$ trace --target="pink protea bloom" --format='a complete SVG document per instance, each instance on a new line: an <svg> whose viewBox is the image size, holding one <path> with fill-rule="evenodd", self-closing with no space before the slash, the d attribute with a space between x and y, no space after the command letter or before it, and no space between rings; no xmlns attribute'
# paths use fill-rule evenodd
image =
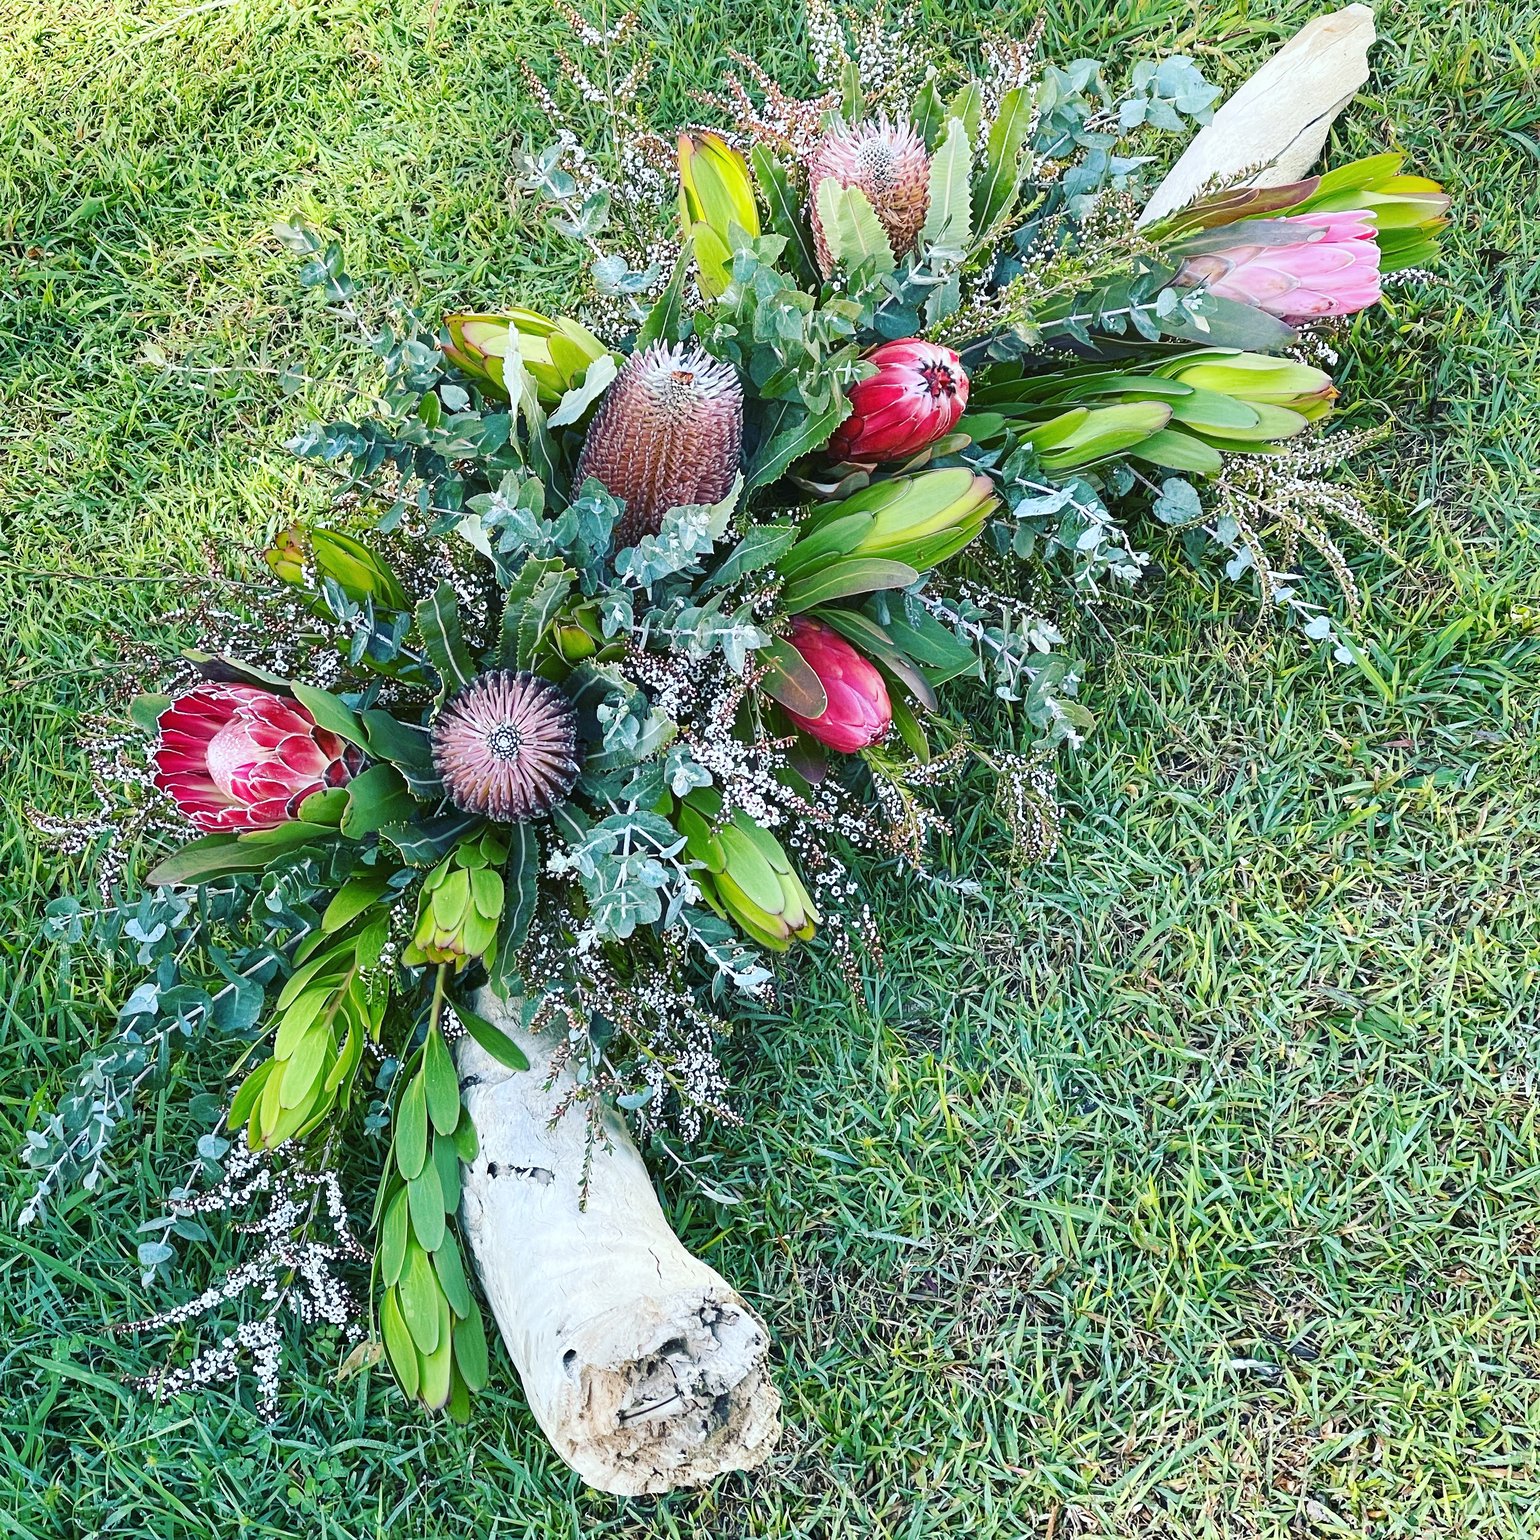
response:
<svg viewBox="0 0 1540 1540"><path fill-rule="evenodd" d="M900 260L913 248L924 223L928 204L930 159L922 140L907 123L894 124L882 119L832 126L819 140L808 159L809 214L814 236L816 260L823 277L831 277L834 267L817 202L819 184L831 177L841 186L861 189L887 236L894 256Z"/></svg>
<svg viewBox="0 0 1540 1540"><path fill-rule="evenodd" d="M475 678L442 708L429 731L433 761L454 807L502 822L519 822L545 818L570 794L580 771L576 709L568 696L555 684L532 673L498 669Z"/></svg>
<svg viewBox="0 0 1540 1540"><path fill-rule="evenodd" d="M853 411L836 430L827 448L839 460L886 461L904 458L935 442L953 429L965 410L970 384L956 351L915 338L884 343L867 353L864 360L877 366L877 373L857 383L848 393Z"/></svg>
<svg viewBox="0 0 1540 1540"><path fill-rule="evenodd" d="M1313 213L1277 219L1238 222L1232 227L1236 244L1188 257L1176 280L1190 286L1201 284L1218 296L1252 306L1288 322L1352 314L1377 302L1380 297L1380 253L1372 215L1359 211ZM1245 241L1245 234L1255 226L1269 236L1298 232L1298 240L1285 243Z"/></svg>
<svg viewBox="0 0 1540 1540"><path fill-rule="evenodd" d="M799 616L792 621L788 638L821 682L828 702L822 715L812 719L788 712L797 725L824 745L843 753L853 753L880 740L891 727L892 708L884 681L876 667L833 629L819 622Z"/></svg>
<svg viewBox="0 0 1540 1540"><path fill-rule="evenodd" d="M317 791L346 784L364 764L361 751L318 725L308 711L295 700L244 683L208 682L177 698L158 718L159 743L152 757L157 770L153 780L196 827L208 833L272 828L296 818L302 801Z"/></svg>

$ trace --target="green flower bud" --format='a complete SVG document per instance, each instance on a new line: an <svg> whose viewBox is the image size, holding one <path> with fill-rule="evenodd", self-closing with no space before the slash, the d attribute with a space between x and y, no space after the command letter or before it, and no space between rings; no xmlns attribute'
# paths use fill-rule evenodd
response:
<svg viewBox="0 0 1540 1540"><path fill-rule="evenodd" d="M770 833L753 823L740 810L723 820L719 793L708 788L691 793L677 809L677 824L686 841L686 853L705 868L692 873L715 912L737 923L751 939L774 951L786 951L794 939L811 939L819 917L810 897L797 876L783 847Z"/></svg>
<svg viewBox="0 0 1540 1540"><path fill-rule="evenodd" d="M413 937L403 953L403 961L412 966L447 964L459 971L471 960L485 956L494 944L506 897L500 868L508 856L506 846L490 831L464 839L425 877L419 897L417 919Z"/></svg>

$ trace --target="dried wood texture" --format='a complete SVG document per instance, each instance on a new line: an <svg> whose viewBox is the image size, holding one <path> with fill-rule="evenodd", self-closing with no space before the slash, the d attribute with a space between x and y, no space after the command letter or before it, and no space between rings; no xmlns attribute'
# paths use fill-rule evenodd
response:
<svg viewBox="0 0 1540 1540"><path fill-rule="evenodd" d="M586 1208L579 1201L586 1150L585 1118L577 1111L550 1123L556 1104L573 1083L565 1074L547 1091L552 1042L520 1031L515 1018L484 990L477 1007L518 1041L532 1061L529 1071L509 1072L467 1038L455 1050L479 1144L478 1158L465 1175L462 1220L480 1278L534 1414L555 1449L591 1486L626 1497L703 1484L724 1471L754 1468L768 1456L779 1434L779 1396L768 1376L768 1329L751 1308L714 1270L687 1252L668 1226L643 1162L620 1116L605 1114L609 1146L595 1149Z"/></svg>

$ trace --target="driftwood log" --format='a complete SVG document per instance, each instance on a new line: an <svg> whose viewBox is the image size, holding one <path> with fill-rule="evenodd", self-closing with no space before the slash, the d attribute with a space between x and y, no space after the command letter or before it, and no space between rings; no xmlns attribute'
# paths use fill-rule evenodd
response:
<svg viewBox="0 0 1540 1540"><path fill-rule="evenodd" d="M579 1200L587 1148L585 1116L578 1110L551 1122L555 1108L573 1081L563 1072L550 1087L552 1040L520 1031L516 1017L484 990L476 1007L517 1041L530 1059L529 1071L509 1072L466 1037L456 1048L466 1105L477 1132L480 1151L464 1177L462 1224L485 1291L536 1420L560 1456L593 1487L627 1497L701 1484L726 1471L754 1468L768 1456L779 1434L779 1396L768 1375L768 1329L751 1308L718 1273L688 1252L668 1227L644 1163L619 1114L605 1111L608 1145L594 1148L586 1208Z"/></svg>
<svg viewBox="0 0 1540 1540"><path fill-rule="evenodd" d="M1367 54L1375 39L1373 12L1364 4L1353 4L1309 22L1236 91L1195 138L1151 198L1138 223L1145 225L1177 210L1211 186L1233 183L1247 172L1247 182L1259 186L1282 185L1306 177L1322 150L1332 122L1368 78Z"/></svg>

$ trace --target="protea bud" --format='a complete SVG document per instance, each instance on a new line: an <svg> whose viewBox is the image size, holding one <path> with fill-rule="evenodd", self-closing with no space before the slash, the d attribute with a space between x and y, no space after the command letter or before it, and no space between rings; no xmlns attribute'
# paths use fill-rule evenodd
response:
<svg viewBox="0 0 1540 1540"><path fill-rule="evenodd" d="M952 431L967 405L969 382L957 352L916 338L885 342L863 356L866 362L876 366L877 373L856 383L849 391L852 412L836 430L828 446L829 453L841 460L875 462L902 459L919 451Z"/></svg>
<svg viewBox="0 0 1540 1540"><path fill-rule="evenodd" d="M955 554L979 534L999 502L990 479L961 467L931 470L872 483L842 501L822 506L808 519L797 542L776 567L787 583L787 594L794 597L798 585L812 575L826 573L833 562L874 557L904 563L918 572L928 570Z"/></svg>
<svg viewBox="0 0 1540 1540"><path fill-rule="evenodd" d="M588 366L608 351L603 342L579 323L567 317L552 318L523 307L515 307L506 315L451 314L444 319L451 341L443 348L446 358L496 396L508 396L503 367L511 349L516 348L542 402L551 406L580 381Z"/></svg>
<svg viewBox="0 0 1540 1540"><path fill-rule="evenodd" d="M678 807L677 824L686 841L687 854L704 868L693 873L706 899L719 913L734 920L752 939L775 951L787 951L793 939L809 940L820 917L779 841L738 811L723 820L719 793L708 789L694 792Z"/></svg>
<svg viewBox="0 0 1540 1540"><path fill-rule="evenodd" d="M809 159L810 216L819 268L826 278L832 275L833 264L818 209L817 188L831 176L842 186L859 188L869 201L896 257L900 259L914 246L924 222L927 208L930 161L922 140L906 122L894 125L882 119L850 125L838 124L828 130L814 148Z"/></svg>
<svg viewBox="0 0 1540 1540"><path fill-rule="evenodd" d="M495 940L504 905L505 891L500 869L507 856L507 848L490 831L462 841L425 877L419 898L418 915L413 937L401 955L409 966L448 964L459 970L471 960L485 955Z"/></svg>
<svg viewBox="0 0 1540 1540"><path fill-rule="evenodd" d="M645 535L658 533L664 514L678 506L718 503L731 490L739 465L743 418L743 392L736 370L695 346L657 343L630 357L610 387L589 430L575 472L575 485L593 476L627 506L614 531L617 549L633 545Z"/></svg>
<svg viewBox="0 0 1540 1540"><path fill-rule="evenodd" d="M698 282L702 295L709 300L720 296L729 284L732 259L734 226L750 238L760 235L760 223L748 167L741 154L716 133L702 131L678 136L681 232L693 240Z"/></svg>
<svg viewBox="0 0 1540 1540"><path fill-rule="evenodd" d="M799 616L793 620L787 638L822 684L827 702L824 712L812 719L787 710L799 727L823 744L841 753L854 753L878 741L887 733L892 721L891 703L882 675L875 666L838 633L822 623Z"/></svg>
<svg viewBox="0 0 1540 1540"><path fill-rule="evenodd" d="M1351 314L1377 302L1380 296L1380 254L1373 217L1358 210L1245 221L1211 232L1177 248L1188 255L1175 280L1184 286L1202 285L1216 296L1246 304L1291 323Z"/></svg>
<svg viewBox="0 0 1540 1540"><path fill-rule="evenodd" d="M430 735L433 761L454 807L502 822L520 822L544 818L569 795L579 772L576 710L560 687L532 673L500 670L478 676L447 703L434 720Z"/></svg>

